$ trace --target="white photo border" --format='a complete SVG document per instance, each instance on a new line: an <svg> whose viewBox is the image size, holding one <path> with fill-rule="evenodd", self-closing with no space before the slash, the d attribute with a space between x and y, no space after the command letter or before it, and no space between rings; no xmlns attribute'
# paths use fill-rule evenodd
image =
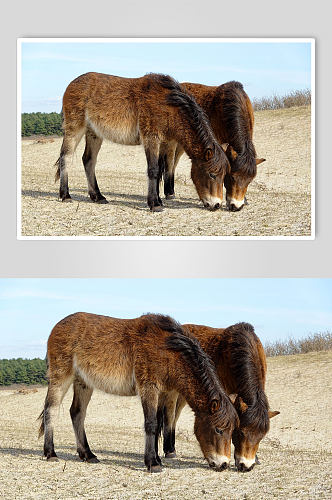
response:
<svg viewBox="0 0 332 500"><path fill-rule="evenodd" d="M315 159L316 152L315 143L315 112L316 108L315 95L315 77L316 73L315 46L315 37L296 37L292 38L278 37L269 38L259 37L239 37L233 38L209 37L109 37L72 37L39 37L17 38L17 202L16 206L17 212L16 220L17 224L16 236L18 240L93 240L101 241L106 240L192 240L196 241L203 240L315 240L316 230L316 192L315 174L316 170ZM22 96L22 77L21 66L22 58L21 49L23 43L85 43L97 43L222 43L311 43L311 49L311 234L306 236L179 236L26 236L22 236L21 192L22 188L21 163L21 118Z"/></svg>

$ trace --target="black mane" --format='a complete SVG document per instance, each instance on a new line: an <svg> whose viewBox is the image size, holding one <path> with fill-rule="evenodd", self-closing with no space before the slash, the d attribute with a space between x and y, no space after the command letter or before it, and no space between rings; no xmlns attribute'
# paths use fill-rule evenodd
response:
<svg viewBox="0 0 332 500"><path fill-rule="evenodd" d="M194 97L188 92L173 78L168 75L151 73L149 76L160 85L170 91L169 95L167 97L167 103L173 106L178 106L186 116L193 129L197 135L199 141L203 144L204 148L213 148L215 155L220 149L209 122L207 115L197 103Z"/></svg>
<svg viewBox="0 0 332 500"><path fill-rule="evenodd" d="M202 348L198 340L179 323L169 316L160 314L156 314L146 313L145 317L154 325L161 329L170 333L166 341L167 348L174 351L180 352L198 378L199 378L208 394L211 401L221 395L226 395L221 386L215 370L215 367L211 359L208 355Z"/></svg>
<svg viewBox="0 0 332 500"><path fill-rule="evenodd" d="M202 348L198 340L189 332L182 327L182 332L177 331L167 338L166 344L169 349L180 352L190 368L202 385L207 395L210 402L214 399L220 400L220 410L210 417L221 425L228 425L231 419L237 419L237 415L233 406L221 385L215 370L214 364L210 358Z"/></svg>
<svg viewBox="0 0 332 500"><path fill-rule="evenodd" d="M249 176L255 176L257 171L256 158L256 152L251 138L249 118L247 112L244 113L244 102L247 96L240 82L232 81L219 86L215 96L216 102L220 102L224 126L228 133L228 142L238 154L236 160L231 162L232 167L232 171L239 170Z"/></svg>
<svg viewBox="0 0 332 500"><path fill-rule="evenodd" d="M241 427L253 426L265 433L269 428L269 418L268 413L269 407L267 398L264 389L261 376L261 366L258 360L258 354L256 344L259 340L254 330L253 326L247 323L239 323L225 329L230 335L225 337L224 343L222 339L219 346L220 350L227 350L231 356L230 368L233 376L236 381L238 394L248 406L247 410L243 413L240 412Z"/></svg>
<svg viewBox="0 0 332 500"><path fill-rule="evenodd" d="M166 347L170 350L180 352L194 375L202 385L211 403L215 398L221 402L220 410L210 417L215 419L220 423L227 425L232 418L237 421L237 414L233 405L221 385L215 370L215 367L211 359L208 355L202 348L198 340L179 323L169 316L165 315L148 313L144 316L154 325L170 334L166 341Z"/></svg>
<svg viewBox="0 0 332 500"><path fill-rule="evenodd" d="M151 313L147 313L142 316L148 319L152 324L163 330L175 335L176 334L181 334L183 331L183 329L180 323L179 323L168 315L157 314Z"/></svg>

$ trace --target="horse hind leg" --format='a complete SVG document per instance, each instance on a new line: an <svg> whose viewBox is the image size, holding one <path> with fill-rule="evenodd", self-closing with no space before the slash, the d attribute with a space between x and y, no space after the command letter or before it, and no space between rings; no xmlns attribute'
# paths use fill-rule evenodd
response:
<svg viewBox="0 0 332 500"><path fill-rule="evenodd" d="M74 392L72 404L70 409L70 413L77 443L77 451L81 460L91 463L98 463L99 461L96 456L91 451L87 439L84 427L84 423L87 407L92 395L93 389L87 386L81 378L76 377L73 384Z"/></svg>
<svg viewBox="0 0 332 500"><path fill-rule="evenodd" d="M42 423L40 429L40 435L44 433L44 455L48 461L57 461L57 456L54 449L54 443L53 436L54 432L53 421L61 403L73 379L67 379L61 384L54 384L50 382L45 400L43 412L41 413Z"/></svg>
<svg viewBox="0 0 332 500"><path fill-rule="evenodd" d="M95 169L97 158L100 148L102 144L102 139L97 136L92 130L88 128L86 132L86 143L85 148L82 159L84 166L88 184L88 189L89 195L92 201L103 204L108 203L105 197L101 194L96 178L95 173Z"/></svg>
<svg viewBox="0 0 332 500"><path fill-rule="evenodd" d="M73 134L69 133L65 133L62 144L59 158L56 163L57 167L55 178L56 182L60 177L60 182L59 199L64 202L71 201L71 197L69 193L68 182L68 172L67 168L70 161L73 157L73 155L84 133L84 128Z"/></svg>

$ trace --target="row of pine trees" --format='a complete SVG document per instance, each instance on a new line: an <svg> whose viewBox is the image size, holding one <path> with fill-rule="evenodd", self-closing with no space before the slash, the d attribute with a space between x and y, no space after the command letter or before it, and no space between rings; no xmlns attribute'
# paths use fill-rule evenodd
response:
<svg viewBox="0 0 332 500"><path fill-rule="evenodd" d="M62 114L54 112L50 113L45 113L37 112L35 113L22 113L21 117L21 135L24 137L35 135L62 135Z"/></svg>
<svg viewBox="0 0 332 500"><path fill-rule="evenodd" d="M17 359L4 359L0 360L0 386L8 386L12 384L47 384L46 373L46 361L38 358L32 359L25 359L19 358Z"/></svg>

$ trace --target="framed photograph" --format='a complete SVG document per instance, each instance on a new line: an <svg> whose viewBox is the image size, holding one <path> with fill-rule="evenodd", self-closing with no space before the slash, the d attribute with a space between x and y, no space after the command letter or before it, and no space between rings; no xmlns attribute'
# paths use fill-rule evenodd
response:
<svg viewBox="0 0 332 500"><path fill-rule="evenodd" d="M17 239L315 239L315 40L310 38L85 38L22 38L18 40L17 149Z"/></svg>

